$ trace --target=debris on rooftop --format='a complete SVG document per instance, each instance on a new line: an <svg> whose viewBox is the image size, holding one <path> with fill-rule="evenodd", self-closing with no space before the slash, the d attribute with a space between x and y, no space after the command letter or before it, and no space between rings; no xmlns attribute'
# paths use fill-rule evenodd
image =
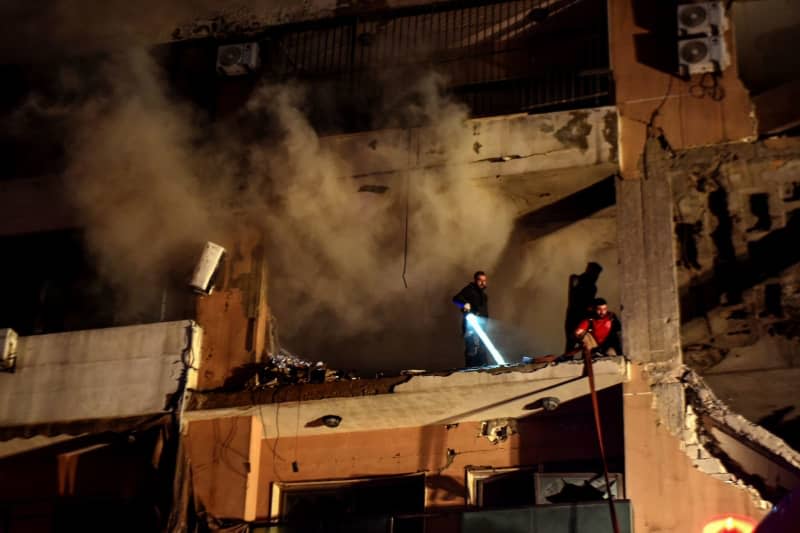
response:
<svg viewBox="0 0 800 533"><path fill-rule="evenodd" d="M278 353L271 356L258 375L258 387L272 387L285 384L323 383L345 379L358 379L354 373L329 369L324 361L311 362L298 357L282 348Z"/></svg>
<svg viewBox="0 0 800 533"><path fill-rule="evenodd" d="M221 390L229 392L248 390L257 390L276 387L282 385L305 384L318 384L336 381L358 379L357 375L351 371L342 371L328 368L326 362L320 361L315 363L303 359L282 348L278 353L270 356L264 361L249 363L233 369L230 376L226 380Z"/></svg>

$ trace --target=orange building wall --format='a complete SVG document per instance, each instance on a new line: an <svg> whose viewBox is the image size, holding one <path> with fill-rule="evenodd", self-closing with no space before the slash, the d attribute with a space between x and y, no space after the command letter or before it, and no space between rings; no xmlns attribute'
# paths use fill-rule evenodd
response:
<svg viewBox="0 0 800 533"><path fill-rule="evenodd" d="M743 515L759 520L767 513L755 505L750 493L739 487L714 478L696 469L687 455L681 450L679 439L671 435L663 424L659 422L657 413L652 404L653 398L648 385L634 365L632 380L624 386L625 450L626 490L633 503L635 533L679 532L686 533L701 533L703 525L715 517L730 514Z"/></svg>
<svg viewBox="0 0 800 533"><path fill-rule="evenodd" d="M264 350L268 349L271 341L268 327L270 315L267 303L267 286L266 265L260 232L252 228L243 227L227 241L218 243L225 247L227 252L218 276L215 289L211 295L199 297L197 303L197 320L204 331L201 362L197 387L202 390L223 386L237 369L241 370L245 365L261 360Z"/></svg>
<svg viewBox="0 0 800 533"><path fill-rule="evenodd" d="M207 512L216 518L240 518L244 516L247 482L250 466L250 457L251 417L236 417L231 418L200 421L189 424L186 434L187 453L191 467L191 477L196 510Z"/></svg>
<svg viewBox="0 0 800 533"><path fill-rule="evenodd" d="M268 518L272 483L332 480L426 472L426 506L430 508L464 507L466 494L466 466L503 467L549 463L560 461L585 461L601 469L589 397L562 404L556 411L539 413L518 421L517 432L506 441L493 444L484 436L480 436L480 422L469 422L451 426L433 426L362 432L340 433L331 428L331 433L302 437L282 435L277 439L256 439L256 432L261 432L259 416L191 422L188 438L196 498L211 515L231 517L235 511L248 520ZM622 468L621 389L616 387L599 393L605 422L607 454ZM258 443L258 449L248 448L248 442ZM244 504L246 500L252 504L245 514ZM258 471L247 478L248 468ZM294 461L298 465L297 473L291 468ZM448 449L455 454L449 458Z"/></svg>
<svg viewBox="0 0 800 533"><path fill-rule="evenodd" d="M756 125L752 116L752 104L745 88L739 79L731 29L724 34L732 63L722 73L720 84L725 92L725 97L717 102L707 97L701 98L690 95L690 87L698 82L699 75L693 76L691 80L685 81L639 62L636 55L635 38L636 34L645 34L647 30L637 25L634 19L634 5L645 5L653 0L609 0L609 25L611 62L614 72L619 123L620 167L624 178L640 178L639 161L644 148L648 122L655 109L660 110L653 124L661 129L673 150L753 138L756 133ZM664 46L676 46L677 40L665 42Z"/></svg>

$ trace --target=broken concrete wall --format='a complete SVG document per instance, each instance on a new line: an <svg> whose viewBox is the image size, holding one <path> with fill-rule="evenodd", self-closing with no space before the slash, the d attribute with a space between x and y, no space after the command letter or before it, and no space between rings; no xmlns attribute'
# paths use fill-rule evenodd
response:
<svg viewBox="0 0 800 533"><path fill-rule="evenodd" d="M697 440L687 439L685 433L690 432L684 410L679 410L681 433L676 436L671 430L672 423L665 423L663 412L671 410L659 404L663 397L653 390L650 376L644 373L641 365L632 365L631 379L624 387L625 446L626 488L634 503L634 530L646 532L673 531L701 531L703 526L714 517L738 514L758 520L766 514L768 507L755 492L728 474L716 457L697 446ZM665 381L661 375L657 381Z"/></svg>
<svg viewBox="0 0 800 533"><path fill-rule="evenodd" d="M680 378L687 394L687 408L685 428L682 437L687 454L701 470L723 479L754 487L751 491L760 497L775 502L800 485L800 454L779 438L763 428L729 409L696 373L687 369Z"/></svg>
<svg viewBox="0 0 800 533"><path fill-rule="evenodd" d="M800 224L800 143L793 140L768 141L751 144L736 144L697 149L679 153L668 166L675 212L674 232L681 311L681 333L685 362L704 375L711 388L736 411L778 433L795 445L799 442L795 430L800 397L794 385L800 376L800 331L797 326L800 315L800 255L797 250Z"/></svg>
<svg viewBox="0 0 800 533"><path fill-rule="evenodd" d="M242 221L242 225L230 233L227 240L222 242L227 251L216 275L216 288L211 294L197 297L197 321L206 328L205 342L200 353L198 384L199 389L210 389L229 386L232 381L241 380L237 373L251 364L262 361L274 352L271 318L267 297L267 267L261 232Z"/></svg>

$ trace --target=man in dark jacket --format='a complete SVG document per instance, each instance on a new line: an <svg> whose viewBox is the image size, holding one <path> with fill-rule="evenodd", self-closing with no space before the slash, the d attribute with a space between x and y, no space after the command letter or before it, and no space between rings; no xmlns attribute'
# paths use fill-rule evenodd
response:
<svg viewBox="0 0 800 533"><path fill-rule="evenodd" d="M476 315L484 329L488 318L488 297L485 292L487 285L487 275L482 271L476 271L473 277L473 281L467 285L457 294L453 298L453 303L459 307L463 313L462 322L462 328L465 344L465 367L485 366L488 362L487 351L477 334L467 322L466 318L469 313Z"/></svg>

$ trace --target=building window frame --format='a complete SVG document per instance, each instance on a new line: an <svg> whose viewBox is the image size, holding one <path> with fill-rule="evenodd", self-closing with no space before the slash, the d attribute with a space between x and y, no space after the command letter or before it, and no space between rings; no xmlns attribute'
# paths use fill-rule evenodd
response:
<svg viewBox="0 0 800 533"><path fill-rule="evenodd" d="M360 484L367 484L373 482L406 479L414 477L421 478L421 484L424 490L426 477L424 472L395 475L364 477L327 480L287 482L279 481L271 483L269 510L268 515L270 521L276 523L285 520L286 504L286 495L295 492L300 492L324 489L333 489L353 487ZM423 493L422 497L424 506L427 505L427 494Z"/></svg>

